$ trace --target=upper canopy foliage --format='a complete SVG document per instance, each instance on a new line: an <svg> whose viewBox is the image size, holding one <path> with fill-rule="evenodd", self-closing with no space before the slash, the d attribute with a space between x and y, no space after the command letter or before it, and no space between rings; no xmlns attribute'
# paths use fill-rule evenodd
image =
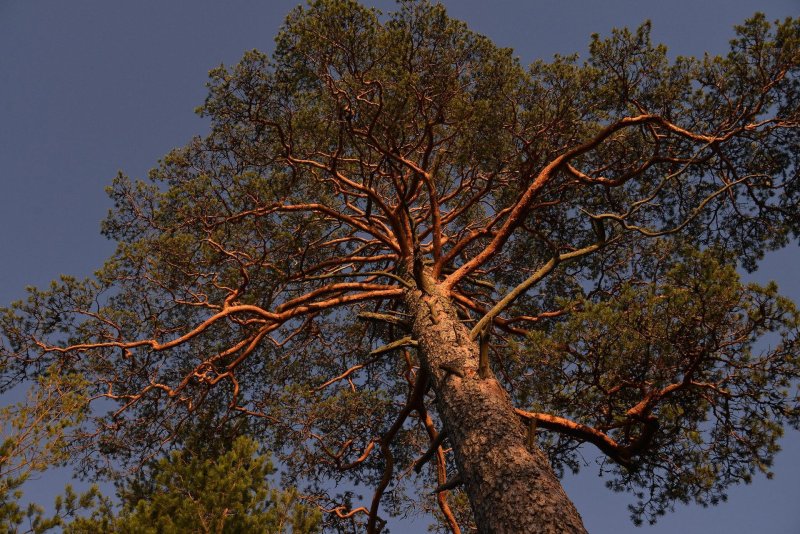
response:
<svg viewBox="0 0 800 534"><path fill-rule="evenodd" d="M577 469L576 446L589 440L616 463L603 469L612 487L636 492L635 516L655 517L680 499L715 503L729 486L770 465L783 423L797 424L798 312L775 289L741 285L732 265L754 269L765 251L785 245L800 232L800 78L800 20L769 23L759 14L738 27L727 57L668 58L665 47L651 44L648 25L592 39L589 58L559 57L523 68L514 56L426 1L404 1L388 16L349 1L318 0L289 14L272 56L249 51L236 66L212 70L208 97L199 112L211 120L211 133L167 155L144 183L118 176L109 191L116 205L104 224L104 233L119 243L117 252L90 281L65 278L6 310L3 316L2 382L7 388L54 367L88 378L87 398L112 400L73 445L134 462L200 412L221 419L260 416L259 438L277 450L290 473L324 495L324 480L343 478L377 486L386 467L374 447L409 396L420 361L413 348L385 354L375 348L403 337L404 290L417 281L412 275L415 260L447 291L467 324L492 323L492 365L524 416L550 431L539 437L555 464ZM438 416L420 410L417 422L394 431L390 445L397 471L387 505L391 513L407 510L408 466L426 449ZM329 496L327 502L341 517L351 496ZM363 312L381 312L384 322L375 324Z"/></svg>

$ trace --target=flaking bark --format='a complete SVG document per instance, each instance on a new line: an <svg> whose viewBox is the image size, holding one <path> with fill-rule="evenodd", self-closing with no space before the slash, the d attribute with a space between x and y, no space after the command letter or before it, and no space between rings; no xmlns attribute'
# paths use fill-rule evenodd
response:
<svg viewBox="0 0 800 534"><path fill-rule="evenodd" d="M469 337L469 331L458 321L452 304L436 286L429 284L434 289L427 295L416 289L406 292L406 301L413 316L412 332L417 340L422 362L432 377L438 408L454 450L456 464L471 504L480 533L541 534L586 533L580 516L562 488L545 455L537 448L529 448L526 442L526 430L514 411L508 394L492 376L482 379L479 373L479 346ZM442 368L460 369L463 378Z"/></svg>

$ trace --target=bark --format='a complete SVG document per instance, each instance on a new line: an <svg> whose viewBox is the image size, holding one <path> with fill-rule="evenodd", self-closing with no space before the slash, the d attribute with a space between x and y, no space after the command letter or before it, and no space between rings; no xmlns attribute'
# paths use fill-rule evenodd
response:
<svg viewBox="0 0 800 534"><path fill-rule="evenodd" d="M515 412L509 396L493 376L479 378L478 345L470 339L468 330L457 318L453 305L442 289L428 278L425 293L417 289L407 291L405 298L413 317L412 333L417 341L422 363L430 373L440 415L455 455L455 461L473 510L479 533L548 534L585 533L581 518L561 486L543 452L537 448L530 449L526 442L526 429Z"/></svg>

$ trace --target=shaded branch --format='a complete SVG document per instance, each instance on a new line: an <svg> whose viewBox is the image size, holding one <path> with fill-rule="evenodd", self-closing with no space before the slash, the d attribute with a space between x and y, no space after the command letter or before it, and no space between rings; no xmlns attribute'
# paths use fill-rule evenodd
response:
<svg viewBox="0 0 800 534"><path fill-rule="evenodd" d="M505 309L509 306L520 296L537 283L543 279L549 274L562 262L582 257L597 251L607 244L606 240L568 253L562 254L552 258L524 281L513 289L487 312L470 331L470 339L475 340L485 328Z"/></svg>
<svg viewBox="0 0 800 534"><path fill-rule="evenodd" d="M463 484L465 482L460 475L459 475L440 485L433 491L434 495L442 492L451 490Z"/></svg>
<svg viewBox="0 0 800 534"><path fill-rule="evenodd" d="M439 449L446 438L446 430L441 430L432 441L429 447L423 455L415 461L412 467L416 473L420 473L424 464L430 460Z"/></svg>

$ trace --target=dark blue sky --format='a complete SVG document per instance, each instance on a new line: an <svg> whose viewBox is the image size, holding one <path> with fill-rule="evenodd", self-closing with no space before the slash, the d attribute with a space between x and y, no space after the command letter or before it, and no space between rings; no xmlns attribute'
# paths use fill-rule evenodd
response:
<svg viewBox="0 0 800 534"><path fill-rule="evenodd" d="M190 0L115 2L104 0L0 0L0 189L0 305L22 297L25 285L42 285L60 274L89 275L114 248L99 235L99 223L110 206L103 190L118 170L140 178L170 149L205 131L207 125L192 112L204 100L206 71L222 62L232 64L248 49L270 50L283 16L299 0ZM636 26L646 19L653 21L653 37L678 55L724 52L734 26L759 8L771 19L800 14L799 0L631 1L445 0L451 14L502 45L513 47L524 63L558 53L584 52L591 33L607 33L614 26ZM785 452L778 456L775 481L759 478L753 485L732 490L730 502L714 508L683 507L653 527L634 528L627 519L627 497L608 493L590 465L583 476L567 478L565 485L592 533L761 533L796 534L800 531L800 436L792 432L784 441ZM755 280L777 279L785 294L800 302L800 286L796 273L800 250L796 246L768 258ZM49 502L66 480L60 473L44 479L32 487L33 496ZM386 9L394 4L386 0L365 3ZM412 529L425 530L418 522Z"/></svg>

